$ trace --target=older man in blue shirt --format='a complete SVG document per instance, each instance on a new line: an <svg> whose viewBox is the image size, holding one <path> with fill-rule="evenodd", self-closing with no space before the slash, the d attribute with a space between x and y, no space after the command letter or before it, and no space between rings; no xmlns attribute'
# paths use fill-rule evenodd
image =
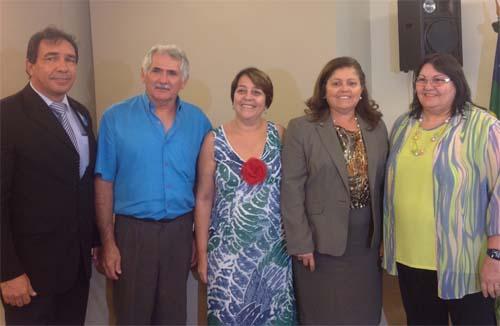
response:
<svg viewBox="0 0 500 326"><path fill-rule="evenodd" d="M145 93L111 106L104 114L100 124L96 168L96 197L97 219L103 246L100 255L105 274L109 279L114 280L113 289L114 304L118 324L184 324L186 320L186 282L189 270L192 251L192 233L194 198L194 187L198 154L204 137L211 127L210 122L198 107L183 101L177 95L183 89L189 77L189 63L183 51L174 45L154 45L143 60L141 75L146 89Z"/></svg>

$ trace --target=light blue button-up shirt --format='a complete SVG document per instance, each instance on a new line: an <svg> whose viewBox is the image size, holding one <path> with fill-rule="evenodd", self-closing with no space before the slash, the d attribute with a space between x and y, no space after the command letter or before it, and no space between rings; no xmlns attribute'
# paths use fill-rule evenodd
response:
<svg viewBox="0 0 500 326"><path fill-rule="evenodd" d="M103 180L113 182L114 190L114 214L131 215L139 218L172 219L191 211L195 205L194 193L197 159L205 136L211 128L209 120L198 107L178 99L175 119L171 128L166 132L162 123L156 115L154 106L145 93L116 104L107 109L101 120L98 137L98 149L95 173L100 176Z"/></svg>

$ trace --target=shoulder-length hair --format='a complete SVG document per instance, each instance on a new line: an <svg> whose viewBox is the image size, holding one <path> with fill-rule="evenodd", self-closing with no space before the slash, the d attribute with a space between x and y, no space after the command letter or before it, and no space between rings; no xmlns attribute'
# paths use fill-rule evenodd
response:
<svg viewBox="0 0 500 326"><path fill-rule="evenodd" d="M351 57L338 57L328 62L321 71L315 83L313 94L306 102L307 109L304 111L311 121L321 121L327 118L329 111L329 106L326 99L326 85L328 80L337 69L344 68L353 68L356 72L359 78L362 89L361 98L355 108L356 113L373 128L378 124L382 116L377 103L369 98L368 91L366 87L366 77L358 61Z"/></svg>
<svg viewBox="0 0 500 326"><path fill-rule="evenodd" d="M237 73L233 80L231 84L231 88L230 92L231 102L234 103L234 94L237 87L239 81L241 77L246 76L254 83L256 87L261 89L265 95L265 104L267 109L269 108L273 100L273 86L272 82L270 78L266 73L259 69L254 67L247 67Z"/></svg>
<svg viewBox="0 0 500 326"><path fill-rule="evenodd" d="M467 102L471 102L471 95L470 88L467 82L461 65L451 54L435 53L425 57L422 62L415 71L413 82L413 99L410 105L410 117L419 118L422 112L422 106L418 98L416 91L416 81L424 65L429 64L437 71L449 77L455 87L456 91L455 97L452 104L451 112L451 116L463 113Z"/></svg>

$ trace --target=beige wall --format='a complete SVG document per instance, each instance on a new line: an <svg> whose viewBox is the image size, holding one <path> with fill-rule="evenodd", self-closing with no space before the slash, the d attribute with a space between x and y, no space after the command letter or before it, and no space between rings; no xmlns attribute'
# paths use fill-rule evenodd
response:
<svg viewBox="0 0 500 326"><path fill-rule="evenodd" d="M186 51L191 61L191 79L181 96L201 106L216 126L233 116L229 94L230 83L237 72L246 66L256 66L271 75L275 88L275 99L266 117L286 125L289 119L302 114L304 107L303 102L311 93L315 78L324 64L336 55L336 1L245 1L238 0L174 1L96 1L90 0L96 81L96 98L98 115L112 103L143 91L139 76L139 65L146 51L155 43L176 43Z"/></svg>
<svg viewBox="0 0 500 326"><path fill-rule="evenodd" d="M275 100L267 117L286 125L289 119L302 114L304 100L310 96L315 79L319 71L328 60L336 56L347 55L356 57L365 71L372 97L380 104L388 127L407 108L412 96L410 73L399 72L397 18L397 0L310 1L302 0L292 1L198 0L158 0L143 3L135 0L109 1L90 0L96 77L96 99L98 117L110 104L143 91L139 76L139 64L146 50L154 43L176 43L187 51L192 64L192 77L182 96L202 107L216 126L232 117L229 95L229 84L237 70L252 64L269 73L275 85ZM464 70L472 91L473 102L488 107L496 38L490 23L496 19L494 0L462 0L462 29Z"/></svg>
<svg viewBox="0 0 500 326"><path fill-rule="evenodd" d="M372 52L377 51L371 47L370 10L370 1L362 0L352 0L350 1L334 1L336 5L336 13L335 18L336 32L335 57L340 56L350 56L356 58L362 67L368 81L367 86L370 93L371 91L371 85L370 81L372 76L371 58ZM326 37L323 34L321 38ZM311 53L311 57L315 56Z"/></svg>

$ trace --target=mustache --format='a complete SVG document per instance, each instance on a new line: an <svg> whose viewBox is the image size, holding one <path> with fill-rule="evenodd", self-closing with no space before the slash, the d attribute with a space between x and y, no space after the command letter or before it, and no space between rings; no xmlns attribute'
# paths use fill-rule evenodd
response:
<svg viewBox="0 0 500 326"><path fill-rule="evenodd" d="M69 74L59 74L57 75L53 75L49 77L52 79L67 79L71 78L71 75Z"/></svg>
<svg viewBox="0 0 500 326"><path fill-rule="evenodd" d="M154 88L156 88L166 90L170 90L170 85L161 83L155 83L153 84Z"/></svg>

